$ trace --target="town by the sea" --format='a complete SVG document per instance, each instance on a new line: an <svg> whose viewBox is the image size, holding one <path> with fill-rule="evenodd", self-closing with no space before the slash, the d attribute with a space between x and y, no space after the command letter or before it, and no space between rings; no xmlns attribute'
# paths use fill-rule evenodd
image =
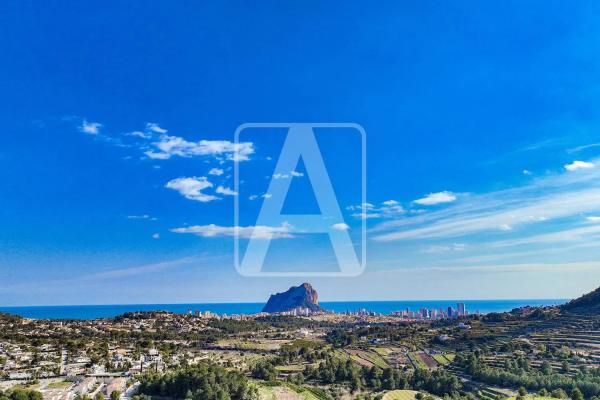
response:
<svg viewBox="0 0 600 400"><path fill-rule="evenodd" d="M261 312L265 303L190 303L188 304L137 304L115 305L76 305L54 306L30 306L0 307L0 312L13 314L28 318L41 319L69 319L86 320L115 317L127 312L146 311L167 311L180 314L199 311L204 312L208 311L214 314L222 315L243 314L255 314ZM321 302L320 304L325 310L338 313L366 311L386 315L407 310L411 310L417 312L422 309L445 309L449 307L456 307L458 303L463 303L467 310L472 313L506 312L516 308L528 306L552 306L566 303L568 299L504 299L502 300L417 300L395 301L351 301Z"/></svg>

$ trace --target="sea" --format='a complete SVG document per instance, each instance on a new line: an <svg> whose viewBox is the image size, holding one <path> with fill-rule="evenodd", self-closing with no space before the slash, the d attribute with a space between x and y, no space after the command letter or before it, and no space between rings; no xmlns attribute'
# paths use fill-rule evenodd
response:
<svg viewBox="0 0 600 400"><path fill-rule="evenodd" d="M191 303L189 304L134 304L112 305L76 305L54 306L16 306L6 307L0 306L0 312L8 313L34 319L62 319L85 320L114 317L127 312L144 311L168 311L181 314L198 311L209 311L220 315L245 314L254 314L261 311L265 303ZM351 301L321 302L320 305L327 310L340 313L364 310L385 314L408 309L416 312L422 308L437 309L451 307L457 309L457 302L464 302L468 312L473 313L477 312L484 313L509 311L515 308L527 306L547 306L558 305L566 303L568 299L512 299L510 300L417 300L395 301Z"/></svg>

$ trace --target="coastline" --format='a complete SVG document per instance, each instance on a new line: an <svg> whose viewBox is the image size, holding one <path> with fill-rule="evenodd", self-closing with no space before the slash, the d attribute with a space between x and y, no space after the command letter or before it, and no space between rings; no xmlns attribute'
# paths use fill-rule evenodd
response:
<svg viewBox="0 0 600 400"><path fill-rule="evenodd" d="M39 319L71 319L86 320L102 318L111 318L126 312L143 311L168 311L180 314L197 311L208 311L218 314L255 314L261 311L265 303L261 302L254 302L250 303L190 303L168 304L128 304L106 305L72 305L38 306L0 306L0 311L28 318ZM457 302L464 302L470 311L484 313L509 311L515 308L527 306L552 306L566 303L570 299L509 299L487 300L470 300L451 299L447 300L400 300L378 301L336 301L319 303L327 310L340 313L357 311L363 309L383 314L389 314L393 312L408 309L415 311L423 307L430 308L443 308L449 306L455 306Z"/></svg>

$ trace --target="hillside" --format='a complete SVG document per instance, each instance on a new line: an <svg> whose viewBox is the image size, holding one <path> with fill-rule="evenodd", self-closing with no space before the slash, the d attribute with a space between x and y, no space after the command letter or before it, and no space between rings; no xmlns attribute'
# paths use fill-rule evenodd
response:
<svg viewBox="0 0 600 400"><path fill-rule="evenodd" d="M600 288L598 288L593 291L578 298L573 300L561 307L562 311L570 313L582 314L591 315L600 315Z"/></svg>

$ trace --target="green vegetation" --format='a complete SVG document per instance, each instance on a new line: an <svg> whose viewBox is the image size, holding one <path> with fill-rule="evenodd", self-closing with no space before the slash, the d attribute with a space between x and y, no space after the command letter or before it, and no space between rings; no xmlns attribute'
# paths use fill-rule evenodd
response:
<svg viewBox="0 0 600 400"><path fill-rule="evenodd" d="M388 392L382 397L382 400L415 400L416 396L419 392L411 390L396 390Z"/></svg>
<svg viewBox="0 0 600 400"><path fill-rule="evenodd" d="M57 382L52 382L47 385L48 388L53 389L58 389L67 388L73 385L73 382L65 381L55 381Z"/></svg>
<svg viewBox="0 0 600 400"><path fill-rule="evenodd" d="M448 354L436 354L432 356L436 362L437 362L441 365L446 365L454 361L455 355L456 354L450 353Z"/></svg>
<svg viewBox="0 0 600 400"><path fill-rule="evenodd" d="M415 368L420 369L427 369L427 366L421 358L418 353L414 352L409 352L409 357Z"/></svg>
<svg viewBox="0 0 600 400"><path fill-rule="evenodd" d="M475 353L468 357L462 356L456 359L467 372L479 381L489 384L505 386L520 387L536 392L542 389L549 392L560 389L571 394L572 399L582 396L588 398L600 395L600 369L580 371L576 374L572 375L540 371L532 369L527 359L520 357L515 363L507 362L503 368L497 368L486 365ZM519 394L523 398L524 394Z"/></svg>
<svg viewBox="0 0 600 400"><path fill-rule="evenodd" d="M165 374L152 373L141 375L139 392L145 395L167 397L182 399L207 400L220 400L224 399L241 400L253 400L258 398L257 390L249 384L245 376L236 372L229 371L215 364L204 362L196 365L180 368Z"/></svg>
<svg viewBox="0 0 600 400"><path fill-rule="evenodd" d="M277 372L273 364L268 361L262 360L255 364L252 370L252 377L258 379L269 381L273 380L277 376Z"/></svg>
<svg viewBox="0 0 600 400"><path fill-rule="evenodd" d="M0 389L0 400L43 400L42 393L38 392L38 391L20 388L13 388L3 392Z"/></svg>
<svg viewBox="0 0 600 400"><path fill-rule="evenodd" d="M584 315L551 307L517 309L510 312L432 321L405 321L391 317L371 317L367 320L325 315L317 319L271 316L244 320L210 319L156 312L148 313L133 313L110 320L80 322L52 328L53 321L46 321L42 327L34 321L0 317L0 339L8 343L5 347L26 356L18 359L5 350L1 361L16 371L31 373L31 383L43 378L43 373L55 375L63 353L69 360L87 356L91 361L85 368L92 368L93 364L104 365L109 372L126 371L151 350L157 361L144 366L138 398L154 397L158 400L183 399L249 399L330 400L334 399L387 400L533 400L567 399L578 400L600 400L600 315ZM39 400L33 388L61 390L74 385L69 382L57 381L48 385L13 386L12 390L1 393L1 400ZM92 400L83 393L74 400ZM3 378L9 375L3 367ZM586 299L585 307L593 303Z"/></svg>

